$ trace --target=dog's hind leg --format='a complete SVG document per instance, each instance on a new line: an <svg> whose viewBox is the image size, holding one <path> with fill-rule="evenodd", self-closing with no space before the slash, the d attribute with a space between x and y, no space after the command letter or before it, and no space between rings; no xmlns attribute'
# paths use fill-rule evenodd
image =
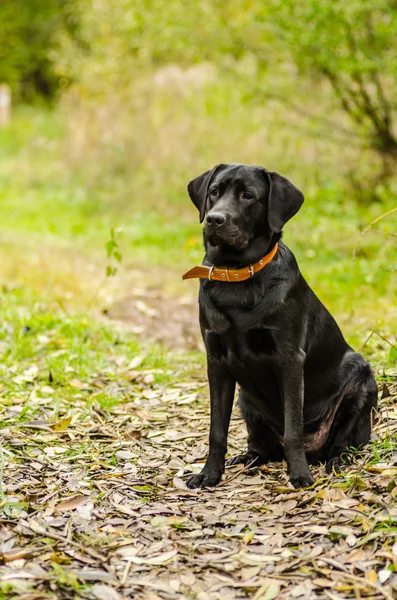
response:
<svg viewBox="0 0 397 600"><path fill-rule="evenodd" d="M282 445L272 430L266 423L262 415L253 410L250 406L248 401L244 399L244 394L240 389L239 400L239 404L241 413L246 423L248 435L248 447L245 453L231 458L227 463L228 466L238 464L251 465L252 467L264 464L271 460L282 460L284 456Z"/></svg>
<svg viewBox="0 0 397 600"><path fill-rule="evenodd" d="M331 430L331 434L326 455L326 469L329 474L334 470L339 470L340 465L343 461L342 456L351 447L359 448L369 441L371 434L373 414L377 406L377 386L374 376L370 367L359 354L349 353L345 358L340 369L347 369L350 375L342 392L343 398Z"/></svg>

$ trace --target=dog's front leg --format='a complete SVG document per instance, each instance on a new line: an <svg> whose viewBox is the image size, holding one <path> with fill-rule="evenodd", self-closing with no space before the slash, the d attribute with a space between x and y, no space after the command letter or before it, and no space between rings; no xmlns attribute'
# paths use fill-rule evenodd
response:
<svg viewBox="0 0 397 600"><path fill-rule="evenodd" d="M285 367L282 372L284 396L284 448L288 469L290 481L295 488L310 486L314 481L307 462L304 447L303 416L304 390L304 366L305 354L303 351L294 353L285 362Z"/></svg>
<svg viewBox="0 0 397 600"><path fill-rule="evenodd" d="M229 373L223 369L217 357L209 355L207 358L208 362L208 376L210 391L210 400L211 406L209 444L209 453L204 467L200 473L191 477L187 482L188 488L196 488L201 487L214 486L218 484L224 471L225 465L225 456L227 449L227 438L234 397L236 383Z"/></svg>

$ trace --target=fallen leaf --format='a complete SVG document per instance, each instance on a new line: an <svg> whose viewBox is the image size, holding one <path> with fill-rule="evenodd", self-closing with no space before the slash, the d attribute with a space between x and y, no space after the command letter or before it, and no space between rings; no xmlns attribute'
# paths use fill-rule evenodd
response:
<svg viewBox="0 0 397 600"><path fill-rule="evenodd" d="M26 558L32 556L34 552L34 548L14 548L7 551L0 552L0 559L6 562L11 562L22 558Z"/></svg>
<svg viewBox="0 0 397 600"><path fill-rule="evenodd" d="M136 304L137 309L144 314L150 317L152 317L158 314L156 310L150 307L144 302L140 300L137 300L135 304Z"/></svg>
<svg viewBox="0 0 397 600"><path fill-rule="evenodd" d="M76 378L74 378L69 381L69 384L74 388L82 390L87 388L88 386L87 384Z"/></svg>
<svg viewBox="0 0 397 600"><path fill-rule="evenodd" d="M392 571L388 569L383 569L379 571L377 575L378 575L379 580L382 584L386 582L392 574Z"/></svg>
<svg viewBox="0 0 397 600"><path fill-rule="evenodd" d="M253 598L252 600L274 600L279 597L280 593L280 585L277 583L271 583L264 591L263 587L266 588L266 586L263 586L258 592Z"/></svg>
<svg viewBox="0 0 397 600"><path fill-rule="evenodd" d="M86 504L91 500L89 496L78 495L68 499L56 505L55 509L59 511L68 511L73 510Z"/></svg>
<svg viewBox="0 0 397 600"><path fill-rule="evenodd" d="M94 584L91 589L90 592L93 596L99 600L122 600L122 597L117 590L107 585L103 584Z"/></svg>
<svg viewBox="0 0 397 600"><path fill-rule="evenodd" d="M129 363L126 369L127 370L131 370L135 369L140 366L144 361L146 357L146 355L138 355L132 359Z"/></svg>
<svg viewBox="0 0 397 600"><path fill-rule="evenodd" d="M151 519L150 524L154 527L161 527L168 526L169 524L169 522L168 517L157 515Z"/></svg>
<svg viewBox="0 0 397 600"><path fill-rule="evenodd" d="M111 574L105 571L99 570L87 569L83 569L75 573L76 577L82 580L87 581L101 581L109 583L118 584L118 580Z"/></svg>
<svg viewBox="0 0 397 600"><path fill-rule="evenodd" d="M182 583L187 586L191 586L195 584L196 578L194 574L190 572L186 572L188 573L183 573L180 578Z"/></svg>
<svg viewBox="0 0 397 600"><path fill-rule="evenodd" d="M173 480L173 484L176 489L185 490L187 490L188 489L186 483L181 479L177 477L176 476Z"/></svg>
<svg viewBox="0 0 397 600"><path fill-rule="evenodd" d="M373 583L377 582L378 578L376 571L373 569L370 570L370 571L366 573L366 579L371 582Z"/></svg>
<svg viewBox="0 0 397 600"><path fill-rule="evenodd" d="M67 417L65 418L64 418L57 423L51 426L52 429L57 432L62 431L64 431L70 424L72 420L72 417Z"/></svg>
<svg viewBox="0 0 397 600"><path fill-rule="evenodd" d="M177 555L177 550L174 549L156 556L152 557L144 557L138 556L131 554L123 554L123 559L131 562L138 565L160 565L164 564L168 562Z"/></svg>
<svg viewBox="0 0 397 600"><path fill-rule="evenodd" d="M58 455L63 454L69 451L69 447L57 446L50 446L43 449L44 453L49 456L54 456Z"/></svg>

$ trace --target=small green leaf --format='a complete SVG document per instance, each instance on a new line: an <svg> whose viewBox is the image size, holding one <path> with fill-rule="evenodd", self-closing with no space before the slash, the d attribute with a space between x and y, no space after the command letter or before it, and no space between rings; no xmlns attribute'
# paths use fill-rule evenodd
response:
<svg viewBox="0 0 397 600"><path fill-rule="evenodd" d="M107 242L105 247L106 247L107 256L110 257L115 247L115 243L112 239Z"/></svg>
<svg viewBox="0 0 397 600"><path fill-rule="evenodd" d="M6 503L3 508L4 514L10 517L17 517L23 510L27 510L29 506L30 505L26 502L6 502Z"/></svg>

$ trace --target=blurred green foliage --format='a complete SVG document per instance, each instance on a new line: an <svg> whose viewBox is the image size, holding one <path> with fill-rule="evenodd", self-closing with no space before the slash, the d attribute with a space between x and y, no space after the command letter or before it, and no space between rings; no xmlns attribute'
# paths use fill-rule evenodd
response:
<svg viewBox="0 0 397 600"><path fill-rule="evenodd" d="M226 5L219 0L201 0L188 5L182 0L48 0L44 3L36 0L0 4L0 80L11 82L26 97L34 91L46 96L53 96L59 83L65 85L72 80L85 81L91 75L91 91L98 91L98 85L93 86L92 79L110 80L114 85L139 70L153 70L173 62L184 67L209 61L223 72L233 73L237 84L244 87L244 100L253 98L262 103L272 97L291 102L291 89L284 90L282 85L268 89L266 74L279 70L287 79L293 67L313 78L327 81L336 100L350 120L350 134L358 136L364 145L372 148L382 156L383 176L389 175L397 159L397 140L395 131L397 80L397 62L395 58L395 42L397 35L397 6L394 0L334 0L298 2L294 0L232 0Z"/></svg>
<svg viewBox="0 0 397 600"><path fill-rule="evenodd" d="M285 51L294 61L298 67L326 79L343 109L357 126L369 145L395 162L397 158L397 140L395 126L397 108L394 101L397 91L396 37L397 33L397 3L393 0L358 0L323 2L312 0L304 2L272 0L269 4L272 14L272 22L277 33L280 51ZM389 168L386 161L385 169Z"/></svg>
<svg viewBox="0 0 397 600"><path fill-rule="evenodd" d="M283 111L270 113L264 131L255 132L264 113L252 114L243 105L238 113L238 96L233 99L231 113L223 113L227 100L211 86L183 99L176 88L158 90L145 112L120 112L114 130L109 123L110 135L99 150L96 143L113 113L106 106L100 117L88 110L85 102L77 116L66 106L69 123L62 112L45 112L30 108L20 109L3 135L0 147L0 159L3 166L3 183L0 194L3 217L0 224L0 256L3 282L9 280L42 292L48 303L55 295L65 303L85 308L104 275L108 263L104 249L111 228L123 228L123 234L117 241L123 260L110 284L121 285L121 295L138 282L161 286L165 279L168 290L179 295L196 292L196 282L182 282L181 274L203 259L202 236L197 212L186 192L186 183L221 156L225 161L240 160L262 164L285 174L304 191L306 199L301 211L285 228L285 241L296 255L301 269L315 291L334 315L354 347L374 329L386 336L395 334L397 322L397 259L395 237L397 214L381 220L360 240L360 231L373 220L396 205L396 195L384 195L382 202L364 206L356 204L332 173L334 165L349 156L336 151L325 160L311 151L311 140L296 131L288 137L289 123L282 138L275 135L290 116ZM128 140L119 136L122 126L140 138L141 144L134 148ZM100 269L86 274L84 260L93 261ZM117 143L124 142L123 163L117 155ZM207 102L214 112L198 109ZM265 137L268 142L263 149L260 141ZM113 145L109 144L115 131L117 135ZM133 284L129 279L131 272L135 272ZM228 137L222 137L222 130L228 131ZM146 140L144 134L145 126L149 128ZM353 253L359 242L357 258ZM115 164L125 167L115 171ZM224 119L216 126L218 116Z"/></svg>
<svg viewBox="0 0 397 600"><path fill-rule="evenodd" d="M62 35L71 36L77 43L77 36L78 22L74 13L77 4L66 0L7 0L0 3L0 83L8 83L12 88L15 95L25 101L32 101L40 97L50 100L54 98L60 86L68 84L68 79L61 79L57 74L54 52L59 45Z"/></svg>
<svg viewBox="0 0 397 600"><path fill-rule="evenodd" d="M22 105L16 108L10 125L1 131L2 186L0 196L4 216L0 228L5 243L0 247L8 277L46 288L56 285L79 298L79 272L67 266L67 276L59 267L60 258L53 248L101 257L111 228L123 227L121 270L138 267L149 278L156 267L173 271L169 281L181 293L180 273L202 259L201 233L196 214L186 194L187 181L220 161L254 163L284 174L306 193L304 209L288 225L286 237L309 281L353 338L360 331L379 327L384 332L395 331L396 259L396 214L379 221L364 238L355 261L352 256L362 228L397 204L394 143L396 64L393 60L397 7L391 0L333 1L296 3L291 0L232 0L226 5L218 0L202 0L188 4L179 0L79 0L39 2L26 0L18 13L16 2L0 5L0 36L4 36L2 75L26 99L41 90L27 75L38 65L54 84L49 91L59 99L53 112Z"/></svg>

